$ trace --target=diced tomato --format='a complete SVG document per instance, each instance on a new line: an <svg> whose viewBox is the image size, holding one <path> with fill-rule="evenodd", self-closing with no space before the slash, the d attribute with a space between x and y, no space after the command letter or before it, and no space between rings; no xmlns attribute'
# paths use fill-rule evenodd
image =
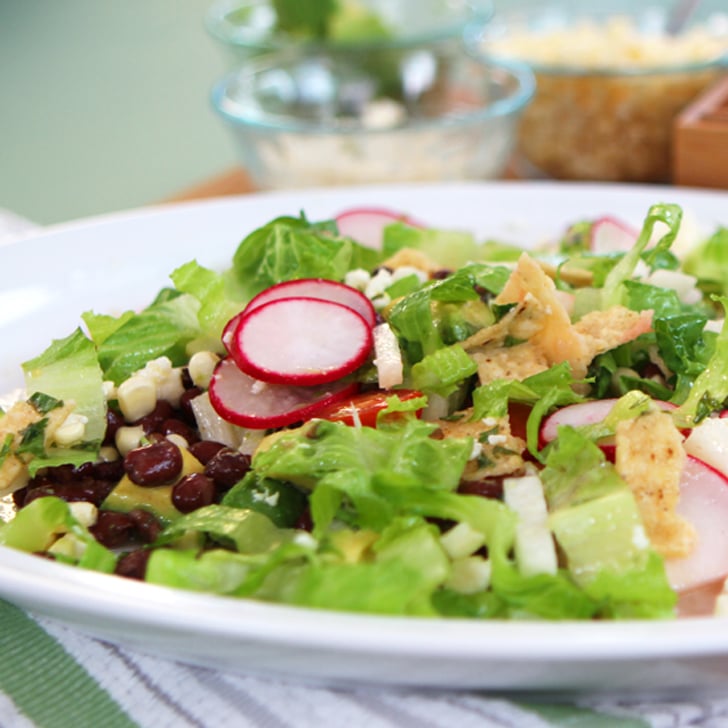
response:
<svg viewBox="0 0 728 728"><path fill-rule="evenodd" d="M358 424L370 427L376 427L378 414L387 407L387 400L393 396L396 396L403 401L414 399L423 396L419 390L401 389L388 391L380 390L361 393L326 407L316 413L316 417L327 420L341 422L350 426ZM419 416L421 411L419 410L415 413ZM400 413L393 413L395 416Z"/></svg>
<svg viewBox="0 0 728 728"><path fill-rule="evenodd" d="M527 421L532 409L531 406L522 403L514 402L509 402L508 407L508 413L509 417L511 434L524 440L524 442L527 438Z"/></svg>

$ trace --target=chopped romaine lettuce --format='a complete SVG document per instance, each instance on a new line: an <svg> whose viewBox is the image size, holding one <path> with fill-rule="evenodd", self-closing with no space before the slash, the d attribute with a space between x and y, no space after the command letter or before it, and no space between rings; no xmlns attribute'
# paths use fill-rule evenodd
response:
<svg viewBox="0 0 728 728"><path fill-rule="evenodd" d="M310 223L305 218L282 217L274 220L250 234L240 244L233 257L233 270L236 280L246 299L277 283L298 278L322 278L342 281L347 271L358 268L370 270L378 264L381 254L348 238L338 237L335 223Z"/></svg>

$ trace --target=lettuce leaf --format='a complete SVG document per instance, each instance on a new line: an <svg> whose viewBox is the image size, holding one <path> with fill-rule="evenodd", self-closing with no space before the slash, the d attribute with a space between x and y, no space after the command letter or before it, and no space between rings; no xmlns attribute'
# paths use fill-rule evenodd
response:
<svg viewBox="0 0 728 728"><path fill-rule="evenodd" d="M632 277L641 258L653 269L665 265L665 256L677 236L682 218L682 211L679 206L672 204L657 204L650 207L646 216L640 233L633 247L625 254L608 274L603 284L601 302L603 310L615 305L623 303L625 295L623 284ZM667 230L650 250L645 251L651 240L655 227L659 222L667 226Z"/></svg>
<svg viewBox="0 0 728 728"><path fill-rule="evenodd" d="M168 356L175 367L185 364L188 360L186 345L201 334L198 318L200 303L194 296L183 294L153 304L138 313L130 315L126 313L120 317L119 324L110 334L109 317L89 312L83 313L83 319L98 350L98 361L104 372L105 378L111 380L117 385L141 368L149 361L162 356Z"/></svg>
<svg viewBox="0 0 728 728"><path fill-rule="evenodd" d="M242 241L233 257L233 274L236 282L246 300L274 284L289 280L304 278L323 278L341 281L349 270L357 268L372 269L380 262L381 254L348 238L338 236L335 223L311 223L303 216L298 218L288 217L279 217L253 232Z"/></svg>
<svg viewBox="0 0 728 728"><path fill-rule="evenodd" d="M76 330L66 338L53 341L49 347L38 356L21 364L24 374L26 391L30 394L40 392L66 402L74 401L75 405L75 412L87 418L85 433L85 440L91 447L97 447L103 439L106 431L106 403L102 388L103 376L93 343L86 337L80 329ZM85 452L86 460L90 453Z"/></svg>

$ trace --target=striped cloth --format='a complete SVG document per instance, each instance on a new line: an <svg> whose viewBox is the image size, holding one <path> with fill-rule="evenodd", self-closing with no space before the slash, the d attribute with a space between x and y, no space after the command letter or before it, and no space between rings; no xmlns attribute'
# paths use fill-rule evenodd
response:
<svg viewBox="0 0 728 728"><path fill-rule="evenodd" d="M516 702L478 692L374 688L356 690L308 686L282 680L262 679L179 663L134 651L87 636L47 618L35 618L0 600L0 727L9 728L208 728L229 725L239 728L420 728L506 728L635 728L728 727L728 699L672 703L643 703L585 697L572 704L547 704L520 700Z"/></svg>
<svg viewBox="0 0 728 728"><path fill-rule="evenodd" d="M282 680L262 679L184 664L143 654L87 636L50 619L34 617L0 600L0 728L210 728L227 725L237 728L390 728L554 728L728 728L728 698L675 703L629 701L585 696L572 704L547 704L524 700L515 701L479 692L374 688L358 690L307 686ZM0 210L0 245L30 230L32 225L15 214Z"/></svg>

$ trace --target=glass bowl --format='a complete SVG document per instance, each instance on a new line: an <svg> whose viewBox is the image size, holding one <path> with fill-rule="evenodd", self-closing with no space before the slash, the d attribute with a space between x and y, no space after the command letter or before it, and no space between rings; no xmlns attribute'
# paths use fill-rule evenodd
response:
<svg viewBox="0 0 728 728"><path fill-rule="evenodd" d="M492 0L332 0L217 0L210 6L204 22L212 37L219 41L229 60L236 65L255 55L296 49L300 52L320 52L324 50L333 54L389 52L405 51L417 47L454 43L477 36L492 15Z"/></svg>
<svg viewBox="0 0 728 728"><path fill-rule="evenodd" d="M674 121L679 112L726 72L728 53L728 7L724 0L703 0L681 30L670 28L675 2L611 0L599 4L586 0L509 0L496 5L495 14L478 42L480 50L493 59L517 59L529 63L537 76L537 94L524 114L518 129L519 158L525 161L524 171L562 179L663 183L671 180L671 145Z"/></svg>
<svg viewBox="0 0 728 728"><path fill-rule="evenodd" d="M212 90L212 105L230 128L240 151L242 164L260 189L394 182L430 181L495 178L502 173L515 143L516 122L534 93L534 77L527 65L509 62L495 63L458 51L413 49L395 64L382 66L379 57L336 60L329 55L276 54L253 61L223 78Z"/></svg>

